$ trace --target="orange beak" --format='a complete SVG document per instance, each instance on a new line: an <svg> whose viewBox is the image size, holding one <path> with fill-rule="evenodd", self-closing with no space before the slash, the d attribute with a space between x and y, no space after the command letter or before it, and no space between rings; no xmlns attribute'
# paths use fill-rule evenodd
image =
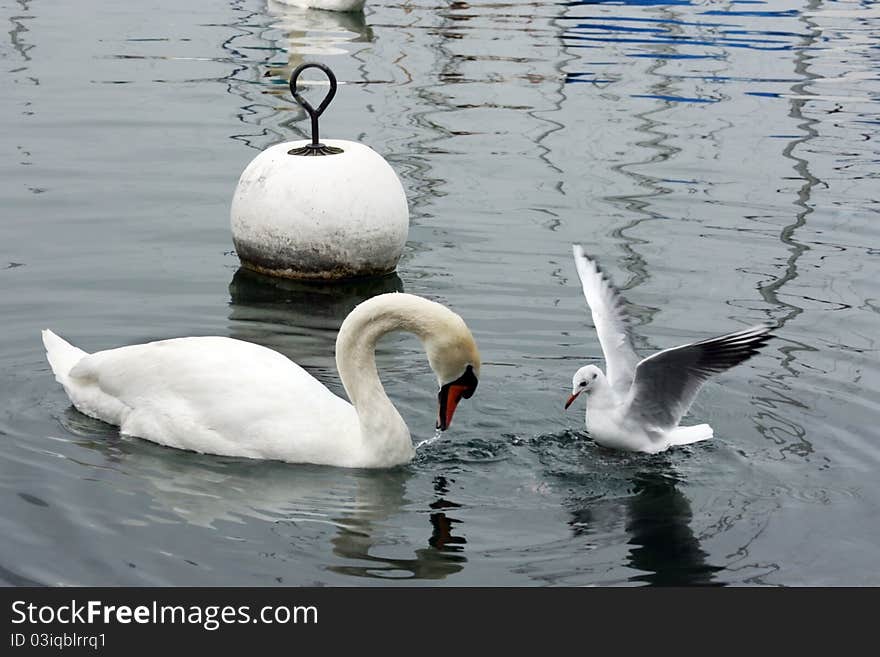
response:
<svg viewBox="0 0 880 657"><path fill-rule="evenodd" d="M579 396L580 392L578 392L571 395L566 402L564 408L566 411L569 407L576 399Z"/></svg>
<svg viewBox="0 0 880 657"><path fill-rule="evenodd" d="M445 389L445 404L443 398L441 400L437 427L444 432L448 428L452 421L454 413L458 404L463 397L467 389L464 385L451 384Z"/></svg>
<svg viewBox="0 0 880 657"><path fill-rule="evenodd" d="M478 382L472 367L468 366L464 374L453 382L443 385L438 393L439 405L437 428L444 432L449 427L458 404L462 398L470 398L474 393Z"/></svg>

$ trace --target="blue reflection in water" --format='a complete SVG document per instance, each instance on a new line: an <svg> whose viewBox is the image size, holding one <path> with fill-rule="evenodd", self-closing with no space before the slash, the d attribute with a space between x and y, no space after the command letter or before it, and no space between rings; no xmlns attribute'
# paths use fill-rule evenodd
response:
<svg viewBox="0 0 880 657"><path fill-rule="evenodd" d="M636 98L648 98L674 102L705 103L711 103L718 102L718 99L697 98L671 95L647 94L632 94L631 97Z"/></svg>

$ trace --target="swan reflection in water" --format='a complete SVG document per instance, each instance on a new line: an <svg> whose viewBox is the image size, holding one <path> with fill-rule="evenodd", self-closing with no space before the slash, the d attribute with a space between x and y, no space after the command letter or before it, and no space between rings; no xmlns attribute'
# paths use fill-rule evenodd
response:
<svg viewBox="0 0 880 657"><path fill-rule="evenodd" d="M201 455L163 447L135 438L120 437L115 428L83 415L70 407L60 419L67 431L79 437L77 445L102 453L106 462L99 467L124 472L127 478L141 481L148 496L147 506L138 521L171 524L181 522L226 536L236 534L242 550L263 549L266 543L276 543L268 557L278 560L277 577L282 578L300 562L309 562L318 569L349 576L404 579L442 579L463 569L467 559L454 548L464 540L452 535L452 524L458 522L434 511L436 503L416 509L406 497L406 484L414 474L407 467L389 470L357 470ZM425 526L424 547L414 547L411 537L401 535L399 515L414 514L416 526ZM205 565L211 566L210 557L205 555ZM170 546L152 546L164 550Z"/></svg>
<svg viewBox="0 0 880 657"><path fill-rule="evenodd" d="M353 50L351 44L373 41L372 29L366 24L363 12L342 12L315 10L291 6L275 0L267 0L267 12L276 19L272 25L286 34L284 48L287 53L287 62L271 64L263 75L279 85L278 94L288 96L287 85L292 71L298 66L308 60L337 55L346 55Z"/></svg>
<svg viewBox="0 0 880 657"><path fill-rule="evenodd" d="M354 532L348 535L339 534L333 540L334 554L362 562L357 565L330 566L334 572L357 577L373 577L403 579L441 579L462 570L467 560L461 552L465 539L453 534L453 527L461 522L442 511L431 513L429 517L432 530L427 547L415 549L415 558L390 558L377 555L373 549L374 540L368 532ZM431 509L459 507L456 503L447 501L443 496L449 490L445 478L441 476L434 479L434 489L441 497L429 505ZM389 471L390 476L400 476L400 471Z"/></svg>
<svg viewBox="0 0 880 657"><path fill-rule="evenodd" d="M655 469L641 468L630 479L630 494L625 498L593 500L573 510L570 523L576 534L591 534L608 518L618 523L620 517L625 517L624 528L629 538L626 565L640 572L628 580L656 586L722 585L714 580L714 574L725 568L707 563L707 555L690 526L693 515L689 499L677 488L681 480L667 463Z"/></svg>

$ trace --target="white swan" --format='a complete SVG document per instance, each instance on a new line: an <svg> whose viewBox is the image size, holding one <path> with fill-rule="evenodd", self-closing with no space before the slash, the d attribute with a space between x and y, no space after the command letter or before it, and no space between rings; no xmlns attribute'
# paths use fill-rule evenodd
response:
<svg viewBox="0 0 880 657"><path fill-rule="evenodd" d="M660 351L642 360L635 353L623 299L594 261L586 257L580 245L573 245L576 267L606 361L606 374L592 364L579 369L573 377L571 395L565 405L566 410L581 393L587 393L586 426L592 438L601 445L624 450L655 453L677 445L684 445L712 438L714 430L707 424L683 427L677 426L704 383L713 374L722 372L750 358L772 337L768 326L759 326L713 338Z"/></svg>
<svg viewBox="0 0 880 657"><path fill-rule="evenodd" d="M281 0L280 4L287 4L296 7L342 12L358 12L363 10L365 4L365 0Z"/></svg>
<svg viewBox="0 0 880 657"><path fill-rule="evenodd" d="M326 387L282 354L258 345L226 337L188 337L141 344L87 354L46 329L42 334L50 366L75 407L85 414L120 427L121 432L172 447L212 454L351 467L390 467L411 461L414 451L408 427L386 395L376 370L375 347L382 335L399 330L412 332L421 340L440 385L438 429L448 428L459 400L471 397L477 385L481 359L472 336L463 319L442 305L409 294L392 293L376 296L358 305L344 320L336 340L336 364L344 387L354 406L329 391Z"/></svg>

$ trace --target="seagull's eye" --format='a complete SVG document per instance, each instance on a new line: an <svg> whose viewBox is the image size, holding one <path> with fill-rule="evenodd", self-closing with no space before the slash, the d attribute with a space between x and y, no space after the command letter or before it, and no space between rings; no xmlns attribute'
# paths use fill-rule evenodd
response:
<svg viewBox="0 0 880 657"><path fill-rule="evenodd" d="M580 384L580 387L585 387L587 382L586 381L582 381Z"/></svg>

